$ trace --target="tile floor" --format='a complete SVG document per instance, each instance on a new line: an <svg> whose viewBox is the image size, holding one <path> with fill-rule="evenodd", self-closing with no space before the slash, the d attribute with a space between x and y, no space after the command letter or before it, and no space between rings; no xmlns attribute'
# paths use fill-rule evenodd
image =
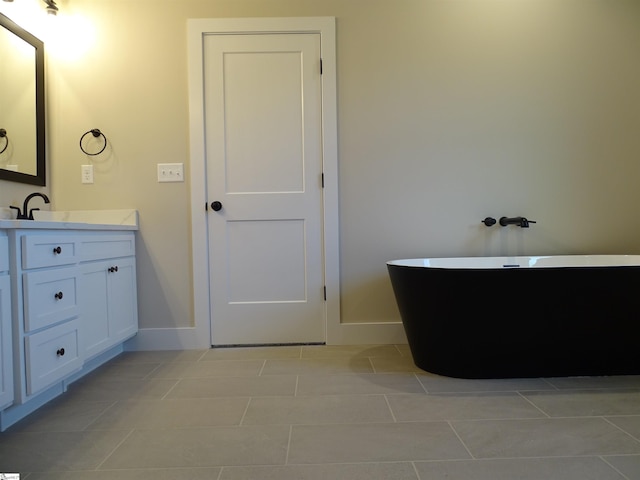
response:
<svg viewBox="0 0 640 480"><path fill-rule="evenodd" d="M504 479L579 480L640 479L640 376L585 378L462 380L431 375L414 367L406 345L341 347L278 347L198 351L126 353L71 386L66 394L0 435L0 472L21 472L21 480L93 480L272 479L461 480Z"/></svg>

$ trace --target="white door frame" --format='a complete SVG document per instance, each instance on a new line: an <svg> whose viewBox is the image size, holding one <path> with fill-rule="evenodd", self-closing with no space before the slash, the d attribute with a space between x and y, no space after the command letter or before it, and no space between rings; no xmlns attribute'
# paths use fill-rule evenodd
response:
<svg viewBox="0 0 640 480"><path fill-rule="evenodd" d="M324 223L324 243L325 279L327 291L326 312L327 344L331 342L333 332L340 327L340 307L338 185L336 60L335 39L335 17L284 18L192 19L188 21L189 91L191 206L194 312L195 325L180 342L183 348L208 348L210 344L209 262L208 253L207 214L205 207L208 200L206 192L206 164L204 130L204 103L202 83L203 44L202 36L206 34L271 33L319 33L321 40L321 53L323 65L322 90L322 127L323 167L325 186L323 191Z"/></svg>

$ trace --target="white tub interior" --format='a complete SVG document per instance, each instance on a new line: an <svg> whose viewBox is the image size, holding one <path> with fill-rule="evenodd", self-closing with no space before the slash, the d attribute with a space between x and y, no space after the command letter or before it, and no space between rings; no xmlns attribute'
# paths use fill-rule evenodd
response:
<svg viewBox="0 0 640 480"><path fill-rule="evenodd" d="M433 258L403 259L386 262L389 265L415 267L465 269L487 269L520 268L600 267L625 266L640 266L640 255L565 255L561 256L522 256L500 257L467 257Z"/></svg>

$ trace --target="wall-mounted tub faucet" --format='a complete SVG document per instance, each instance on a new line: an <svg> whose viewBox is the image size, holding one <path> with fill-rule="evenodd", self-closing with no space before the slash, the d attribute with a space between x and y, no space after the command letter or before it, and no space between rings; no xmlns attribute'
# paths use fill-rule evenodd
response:
<svg viewBox="0 0 640 480"><path fill-rule="evenodd" d="M499 223L501 226L514 225L518 226L522 228L529 228L529 223L538 223L535 221L529 220L524 217L500 217Z"/></svg>
<svg viewBox="0 0 640 480"><path fill-rule="evenodd" d="M489 227L495 225L497 221L496 220L495 218L491 217L486 217L485 219L481 221L485 226Z"/></svg>

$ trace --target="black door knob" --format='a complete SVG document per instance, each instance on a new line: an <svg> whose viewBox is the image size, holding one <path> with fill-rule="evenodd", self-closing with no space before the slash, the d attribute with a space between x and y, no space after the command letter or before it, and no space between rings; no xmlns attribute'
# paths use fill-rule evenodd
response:
<svg viewBox="0 0 640 480"><path fill-rule="evenodd" d="M222 208L222 203L218 201L215 201L211 203L211 206L212 210L216 211L220 211Z"/></svg>
<svg viewBox="0 0 640 480"><path fill-rule="evenodd" d="M54 296L56 300L61 300L63 297L63 292L61 291L59 292L57 292Z"/></svg>
<svg viewBox="0 0 640 480"><path fill-rule="evenodd" d="M61 348L56 352L57 356L64 356L65 352L65 349L63 348Z"/></svg>
<svg viewBox="0 0 640 480"><path fill-rule="evenodd" d="M53 248L53 253L56 254L61 254L62 250L60 246L56 246L58 247Z"/></svg>

